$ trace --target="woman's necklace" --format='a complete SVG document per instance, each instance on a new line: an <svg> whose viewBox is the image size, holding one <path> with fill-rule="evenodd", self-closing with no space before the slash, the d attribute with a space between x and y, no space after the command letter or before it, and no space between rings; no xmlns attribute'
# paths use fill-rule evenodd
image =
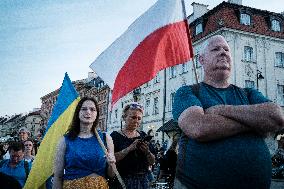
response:
<svg viewBox="0 0 284 189"><path fill-rule="evenodd" d="M128 138L133 138L138 137L138 133L137 130L129 131L125 130L121 130L122 134Z"/></svg>
<svg viewBox="0 0 284 189"><path fill-rule="evenodd" d="M92 134L91 131L87 130L81 130L78 136L82 138L88 138L93 136L93 132Z"/></svg>

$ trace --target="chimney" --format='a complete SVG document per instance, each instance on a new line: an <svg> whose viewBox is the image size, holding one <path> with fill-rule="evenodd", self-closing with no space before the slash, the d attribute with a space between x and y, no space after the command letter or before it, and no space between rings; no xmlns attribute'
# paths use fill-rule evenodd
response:
<svg viewBox="0 0 284 189"><path fill-rule="evenodd" d="M94 72L88 72L88 76L87 81L88 82L97 77L97 74Z"/></svg>
<svg viewBox="0 0 284 189"><path fill-rule="evenodd" d="M242 5L242 0L228 0L229 3L238 4L238 5Z"/></svg>
<svg viewBox="0 0 284 189"><path fill-rule="evenodd" d="M209 9L208 8L207 9L208 5L206 5L198 3L193 2L191 5L193 6L193 14L189 17L191 17L189 21L191 22L202 16L206 13L207 13Z"/></svg>

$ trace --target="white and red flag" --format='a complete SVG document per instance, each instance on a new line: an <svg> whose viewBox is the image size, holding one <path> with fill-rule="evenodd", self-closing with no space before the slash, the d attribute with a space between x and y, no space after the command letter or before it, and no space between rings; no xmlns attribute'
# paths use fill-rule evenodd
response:
<svg viewBox="0 0 284 189"><path fill-rule="evenodd" d="M169 67L189 61L193 56L193 52L187 21L186 21L184 4L183 0L159 0L129 26L128 30L124 33L115 41L102 53L98 57L90 66L113 90L112 97L112 105L116 103L119 99L138 87L154 78L159 71Z"/></svg>

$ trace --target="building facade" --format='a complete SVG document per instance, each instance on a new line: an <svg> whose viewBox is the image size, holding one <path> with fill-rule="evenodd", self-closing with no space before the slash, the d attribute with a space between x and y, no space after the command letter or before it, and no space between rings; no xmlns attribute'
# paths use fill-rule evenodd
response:
<svg viewBox="0 0 284 189"><path fill-rule="evenodd" d="M102 79L98 77L92 72L90 72L87 79L84 79L72 82L77 92L79 93L80 97L89 96L95 98L98 102L99 109L100 113L99 118L99 128L104 131L107 129L106 125L108 116L107 111L108 103L109 103L108 99L110 91L110 88L104 83ZM42 97L41 98L42 103L41 108L41 115L43 118L43 124L46 129L46 127L49 119L51 115L52 110L56 102L60 89L58 89Z"/></svg>
<svg viewBox="0 0 284 189"><path fill-rule="evenodd" d="M18 130L22 127L26 127L30 132L30 136L31 138L35 138L38 132L44 132L40 129L42 129L43 123L43 118L41 117L40 110L35 110L31 112L24 114L17 114L6 119L2 121L0 121L0 137L10 136L16 138L18 137Z"/></svg>

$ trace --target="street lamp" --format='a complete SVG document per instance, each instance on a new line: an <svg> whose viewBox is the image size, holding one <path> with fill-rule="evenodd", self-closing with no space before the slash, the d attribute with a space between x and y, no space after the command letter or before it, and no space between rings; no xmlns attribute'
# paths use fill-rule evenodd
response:
<svg viewBox="0 0 284 189"><path fill-rule="evenodd" d="M133 96L134 102L137 102L138 100L138 98L141 94L141 88L139 87L133 90Z"/></svg>
<svg viewBox="0 0 284 189"><path fill-rule="evenodd" d="M258 81L264 79L264 76L263 76L261 71L259 70L257 70L257 79L256 83L257 87L257 91L259 89L259 85Z"/></svg>

